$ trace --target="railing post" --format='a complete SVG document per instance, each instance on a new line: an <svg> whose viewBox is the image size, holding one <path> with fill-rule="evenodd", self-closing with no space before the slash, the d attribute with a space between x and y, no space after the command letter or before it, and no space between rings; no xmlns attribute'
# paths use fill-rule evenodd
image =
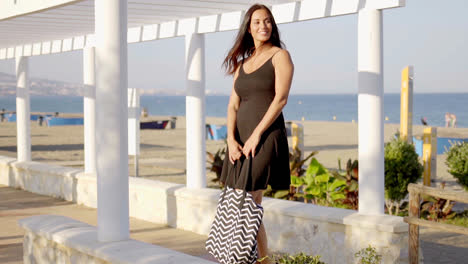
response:
<svg viewBox="0 0 468 264"><path fill-rule="evenodd" d="M409 224L409 264L415 264L419 263L419 227L422 226L434 229L442 230L446 232L450 232L468 235L468 228L454 225L434 222L418 218L420 215L420 200L422 195L427 195L437 197L444 199L468 203L468 193L461 193L457 191L449 191L438 188L434 188L418 184L409 184L408 188L409 194L409 216L404 218L404 221Z"/></svg>
<svg viewBox="0 0 468 264"><path fill-rule="evenodd" d="M423 177L423 184L427 186L431 186L431 177L436 178L437 154L437 127L424 127L423 144L423 164L424 168Z"/></svg>
<svg viewBox="0 0 468 264"><path fill-rule="evenodd" d="M414 75L413 66L408 66L403 69L402 74L401 98L400 105L400 138L407 142L411 144L413 142L412 137L413 101L413 81Z"/></svg>
<svg viewBox="0 0 468 264"><path fill-rule="evenodd" d="M419 251L419 226L415 224L409 224L409 256L410 264L418 264L419 258L418 249ZM409 217L412 218L412 217L419 218L420 200L420 195L419 191L411 188L409 188L409 201L410 205L409 212Z"/></svg>

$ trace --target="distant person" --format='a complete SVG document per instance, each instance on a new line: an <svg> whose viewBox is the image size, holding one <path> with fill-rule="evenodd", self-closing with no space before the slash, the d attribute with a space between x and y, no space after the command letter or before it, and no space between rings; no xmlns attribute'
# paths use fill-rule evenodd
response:
<svg viewBox="0 0 468 264"><path fill-rule="evenodd" d="M142 107L141 112L141 117L148 117L148 109L146 107Z"/></svg>
<svg viewBox="0 0 468 264"><path fill-rule="evenodd" d="M55 117L58 117L59 116L59 112L55 112Z"/></svg>
<svg viewBox="0 0 468 264"><path fill-rule="evenodd" d="M451 123L450 113L448 112L446 112L445 115L445 126L446 128L450 127Z"/></svg>
<svg viewBox="0 0 468 264"><path fill-rule="evenodd" d="M427 120L427 118L425 117L421 117L421 123L425 126L427 126L428 125Z"/></svg>
<svg viewBox="0 0 468 264"><path fill-rule="evenodd" d="M452 128L456 128L457 126L457 119L455 114L450 114L451 122L451 124Z"/></svg>
<svg viewBox="0 0 468 264"><path fill-rule="evenodd" d="M38 122L39 126L42 126L43 125L44 117L45 116L41 115L38 117Z"/></svg>
<svg viewBox="0 0 468 264"><path fill-rule="evenodd" d="M449 127L456 128L456 115L452 113L446 112L445 117L445 127Z"/></svg>
<svg viewBox="0 0 468 264"><path fill-rule="evenodd" d="M0 115L0 121L3 122L4 122L5 118L5 114L6 112L4 108L2 108Z"/></svg>

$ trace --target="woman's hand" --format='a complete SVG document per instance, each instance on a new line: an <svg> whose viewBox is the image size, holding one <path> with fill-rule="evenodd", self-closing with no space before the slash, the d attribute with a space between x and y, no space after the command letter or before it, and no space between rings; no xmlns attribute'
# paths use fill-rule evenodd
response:
<svg viewBox="0 0 468 264"><path fill-rule="evenodd" d="M228 142L229 155L229 159L232 164L234 164L236 160L240 159L240 158L242 155L242 151L243 149L241 145L234 139L228 139L227 144Z"/></svg>
<svg viewBox="0 0 468 264"><path fill-rule="evenodd" d="M260 135L254 131L245 143L243 149L243 153L247 159L249 158L250 154L254 157L256 153L255 152L260 140Z"/></svg>

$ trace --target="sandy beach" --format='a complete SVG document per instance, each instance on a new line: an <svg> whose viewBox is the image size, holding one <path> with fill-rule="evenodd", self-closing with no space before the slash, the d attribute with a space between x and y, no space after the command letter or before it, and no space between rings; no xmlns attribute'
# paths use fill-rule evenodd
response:
<svg viewBox="0 0 468 264"><path fill-rule="evenodd" d="M177 117L176 129L154 130L141 130L141 154L139 162L140 176L145 178L180 183L185 183L186 130L184 117ZM343 165L349 158L354 159L358 157L358 123L311 121L301 122L304 127L305 154L315 151L320 151L315 157L328 168L337 168L337 161L340 157ZM31 122L32 148L32 159L39 162L79 168L83 168L84 153L83 148L83 126L61 126L53 127L39 126L37 122ZM464 258L466 249L466 239L461 235L425 228L421 228L420 235L423 254L427 263L459 263ZM16 123L0 123L0 156L16 157ZM462 189L448 172L445 163L446 155L438 155L437 166L436 186L444 181L448 183L447 188L458 190ZM468 128L438 128L438 136L443 137L449 137L468 138ZM215 152L220 148L224 147L224 141L206 140L206 147L208 152ZM389 141L398 129L399 124L385 124L385 141ZM219 118L207 117L207 123L214 124L226 124L226 118ZM218 187L210 181L216 176L210 171L207 175L209 187ZM129 156L129 175L134 176L133 158ZM423 126L414 126L414 132L416 136L421 135ZM147 119L154 120L170 119L163 116L154 116ZM466 204L456 204L457 210L468 209ZM72 211L82 217L84 213L74 210ZM21 252L21 246L14 248L8 248ZM54 204L53 213L57 214L57 208ZM12 225L17 227L15 218ZM162 243L159 237L157 243ZM25 198L21 196L21 202ZM61 210L59 214L65 214ZM19 240L17 245L21 245ZM19 257L22 253L17 253ZM84 209L88 211L92 209Z"/></svg>
<svg viewBox="0 0 468 264"><path fill-rule="evenodd" d="M181 183L185 183L186 133L184 116L178 116L175 129L155 130L141 130L141 154L139 158L139 176L151 179ZM358 159L358 124L349 122L317 121L295 121L304 124L304 142L305 154L315 151L319 152L315 157L328 168L338 168L338 158L340 158L343 166L348 159ZM83 137L83 126L59 126L53 127L39 126L37 122L31 122L32 159L35 161L73 167L82 168L84 164ZM5 123L0 123L0 156L16 157L16 123ZM438 186L444 180L449 188L457 190L461 189L447 170L445 163L446 155L437 155L437 174L434 178ZM468 138L468 128L438 128L438 137L445 137ZM206 150L213 153L224 146L224 141L206 140ZM389 141L399 128L399 124L385 124L385 142ZM226 118L207 117L206 122L210 124L226 124ZM209 187L215 187L218 185L210 182L214 177L214 173L208 171L207 175ZM133 157L129 157L129 175L134 176ZM423 126L414 126L413 135L422 135ZM163 116L152 116L146 120L161 120L170 118Z"/></svg>

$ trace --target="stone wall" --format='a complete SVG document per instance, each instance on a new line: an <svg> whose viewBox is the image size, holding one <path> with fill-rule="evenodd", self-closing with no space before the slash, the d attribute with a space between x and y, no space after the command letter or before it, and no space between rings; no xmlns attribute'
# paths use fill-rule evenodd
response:
<svg viewBox="0 0 468 264"><path fill-rule="evenodd" d="M40 215L27 218L19 221L19 225L25 229L25 233L23 245L23 259L25 264L47 264L54 263L87 264L105 264L109 263L132 264L144 263L165 264L177 264L181 263L194 264L212 264L212 262L164 248L154 245L130 239L116 242L101 242L97 241L97 228L86 224L63 216L45 215Z"/></svg>
<svg viewBox="0 0 468 264"><path fill-rule="evenodd" d="M100 264L111 263L95 257L85 254L75 249L62 245L30 231L26 231L25 234L23 244L23 264L50 263L79 263Z"/></svg>
<svg viewBox="0 0 468 264"><path fill-rule="evenodd" d="M384 263L408 263L408 226L401 217L385 215L377 216L369 216L361 215L352 210L324 207L289 201L265 198L263 204L265 210L264 221L268 236L269 248L274 251L291 253L302 252L321 255L325 263L355 263L354 254L370 244L376 248L379 253L383 255ZM220 191L213 189L191 190L183 185L131 177L129 181L130 216L159 224L167 224L173 227L207 235L215 214L217 202ZM96 177L74 169L42 164L36 162L18 163L12 159L0 157L0 184L21 188L33 192L61 198L91 207L96 207Z"/></svg>

